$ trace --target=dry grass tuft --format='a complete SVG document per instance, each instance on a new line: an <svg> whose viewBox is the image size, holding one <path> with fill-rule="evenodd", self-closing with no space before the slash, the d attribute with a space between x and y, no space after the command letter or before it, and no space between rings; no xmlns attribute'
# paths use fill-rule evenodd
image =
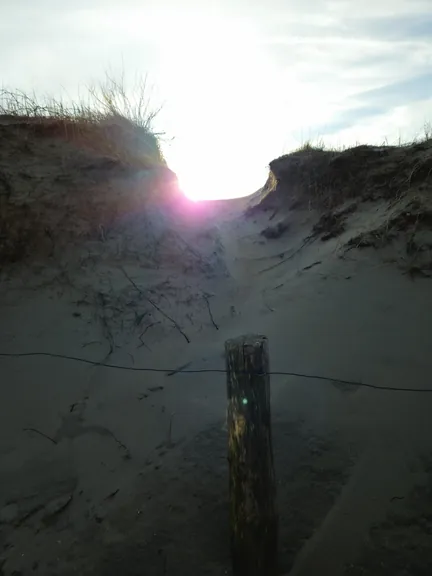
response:
<svg viewBox="0 0 432 576"><path fill-rule="evenodd" d="M432 140L430 132L425 131L425 137L421 140L399 146L378 146L360 145L343 150L326 149L323 144L313 145L309 142L297 150L274 160L270 163L270 171L276 181L275 191L280 193L291 205L306 205L328 210L351 198L372 199L376 197L400 198L413 187L432 187Z"/></svg>
<svg viewBox="0 0 432 576"><path fill-rule="evenodd" d="M145 215L153 205L168 202L177 190L175 174L168 169L160 145L162 135L153 131L153 122L159 110L150 107L147 80L139 80L129 92L123 77L117 80L107 74L105 81L88 89L85 97L74 103L63 99L43 98L17 90L0 89L0 265L22 261L25 257L60 252L69 241L105 237L105 230L128 215L137 213Z"/></svg>
<svg viewBox="0 0 432 576"><path fill-rule="evenodd" d="M107 74L105 81L88 89L87 97L77 102L69 102L49 97L42 99L33 94L28 94L20 90L9 90L5 88L0 90L0 113L3 117L3 121L13 121L31 130L36 136L64 138L112 159L128 167L139 169L145 169L166 164L160 146L160 135L153 131L152 124L160 109L151 109L149 102L147 80L139 80L130 93L126 90L124 76L117 80Z"/></svg>

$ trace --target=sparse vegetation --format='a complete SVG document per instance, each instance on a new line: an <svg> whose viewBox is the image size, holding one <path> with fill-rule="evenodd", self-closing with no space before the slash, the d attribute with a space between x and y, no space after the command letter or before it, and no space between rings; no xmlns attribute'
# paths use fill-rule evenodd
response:
<svg viewBox="0 0 432 576"><path fill-rule="evenodd" d="M131 213L145 202L162 200L165 193L170 194L176 191L176 177L167 167L160 145L163 134L154 133L153 122L160 109L151 108L149 91L146 79L140 80L129 90L122 75L118 81L107 73L104 81L87 89L86 96L75 102L59 98L41 97L18 90L0 89L0 262L16 262L41 248L43 253L51 253L54 244L60 238L97 237L123 214ZM110 183L112 178L122 179L113 189Z"/></svg>
<svg viewBox="0 0 432 576"><path fill-rule="evenodd" d="M0 114L32 126L35 134L42 136L62 136L130 167L144 169L166 164L160 146L159 134L153 132L153 121L161 109L152 109L149 100L147 79L140 79L129 93L123 76L118 80L107 74L104 82L88 88L86 97L77 102L69 102L51 97L40 98L35 94L28 94L20 90L12 90L4 88L0 89Z"/></svg>
<svg viewBox="0 0 432 576"><path fill-rule="evenodd" d="M324 242L337 238L341 257L349 250L364 248L386 248L386 259L390 258L409 274L429 278L432 267L432 241L430 236L432 205L432 134L430 125L425 125L423 137L397 145L358 145L345 149L327 148L321 139L315 144L308 140L297 149L272 161L268 180L248 210L248 214L254 215L262 211L269 212L271 221L278 214L283 215L288 210L292 215L263 230L262 235L273 238L278 232L278 227L297 220L296 210L308 211L316 220L312 227L312 234L305 239L318 238Z"/></svg>
<svg viewBox="0 0 432 576"><path fill-rule="evenodd" d="M313 144L312 140L308 139L292 153L310 152L318 150L323 150L328 149L322 139L317 140L317 142Z"/></svg>
<svg viewBox="0 0 432 576"><path fill-rule="evenodd" d="M322 141L315 146L308 142L293 152L274 160L270 164L270 171L277 183L276 188L287 197L289 203L299 203L323 209L330 209L350 198L372 198L376 195L389 198L399 198L415 184L424 185L431 179L432 169L432 139L426 126L424 139L397 146L384 146L359 145L344 150L326 149Z"/></svg>

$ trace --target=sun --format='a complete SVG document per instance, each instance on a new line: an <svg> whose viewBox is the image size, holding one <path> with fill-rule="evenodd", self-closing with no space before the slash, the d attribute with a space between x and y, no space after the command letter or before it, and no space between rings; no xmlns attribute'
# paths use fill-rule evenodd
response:
<svg viewBox="0 0 432 576"><path fill-rule="evenodd" d="M212 200L226 198L231 198L237 196L237 186L230 186L229 182L225 182L221 179L213 177L204 171L200 173L193 169L189 172L181 169L177 173L178 180L180 189L187 198L194 201L207 200ZM250 193L249 191L239 195L244 195Z"/></svg>
<svg viewBox="0 0 432 576"><path fill-rule="evenodd" d="M219 155L217 146L212 149L205 149L196 151L193 144L183 143L179 138L178 147L165 153L168 165L176 174L180 191L189 199L194 201L227 199L247 196L255 192L263 186L268 177L268 167L263 161L265 154L259 150L256 157L252 152L244 156L236 152L223 156Z"/></svg>
<svg viewBox="0 0 432 576"><path fill-rule="evenodd" d="M159 85L162 93L168 95L160 119L164 132L175 138L163 150L169 166L177 175L181 190L189 199L198 200L239 197L252 194L264 184L268 175L268 163L272 158L272 147L278 140L275 132L282 129L280 118L284 116L275 106L265 107L269 92L279 94L272 79L276 77L259 40L259 33L248 21L201 14L186 18L180 14L165 29L166 44L161 53ZM270 84L257 80L264 77ZM275 155L281 151L275 148Z"/></svg>

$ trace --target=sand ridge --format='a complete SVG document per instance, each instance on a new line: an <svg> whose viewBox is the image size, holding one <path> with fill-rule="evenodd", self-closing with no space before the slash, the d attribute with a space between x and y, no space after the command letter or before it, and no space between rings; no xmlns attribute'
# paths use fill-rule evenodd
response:
<svg viewBox="0 0 432 576"><path fill-rule="evenodd" d="M1 128L0 163L2 206L20 219L11 220L18 239L34 233L33 240L14 251L2 244L0 352L48 352L132 368L153 366L163 371L154 373L115 369L42 356L21 358L1 357L0 450L0 566L3 574L86 575L229 574L225 409L226 393L224 373L181 374L181 369L224 369L223 346L225 339L252 331L268 335L272 370L328 376L329 382L286 376L272 377L271 386L279 514L281 518L280 574L388 574L404 567L414 576L432 568L430 545L430 474L432 394L395 393L339 384L337 378L405 388L431 387L430 340L431 336L429 183L425 173L395 197L380 184L393 180L394 162L385 162L382 151L371 149L373 175L362 175L362 190L336 197L332 205L321 206L316 197L300 196L301 182L296 159L296 194L290 194L290 157L280 161L270 182L254 196L244 200L196 205L183 200L143 202L147 189L167 188L166 174L134 174L57 137L44 138L8 120ZM341 170L333 186L351 190L340 173L352 175L353 165L332 156L330 170ZM430 149L415 149L406 164L418 165L418 154L430 154ZM362 149L358 166L365 171L368 152ZM323 155L319 153L319 168L329 186ZM384 168L388 178L379 179L376 172Z"/></svg>

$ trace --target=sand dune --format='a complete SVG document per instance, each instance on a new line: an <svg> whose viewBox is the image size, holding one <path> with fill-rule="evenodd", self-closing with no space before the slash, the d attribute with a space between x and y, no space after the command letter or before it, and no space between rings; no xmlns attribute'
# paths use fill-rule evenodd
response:
<svg viewBox="0 0 432 576"><path fill-rule="evenodd" d="M430 278L432 271L431 188L432 148L430 142L399 148L362 147L341 153L307 150L273 161L271 177L262 190L244 200L191 204L176 194L175 176L166 168L137 172L54 134L42 134L11 118L0 121L0 216L1 309L0 354L1 383L0 424L0 574L87 575L230 575L228 536L224 340L251 331L269 336L272 370L328 377L328 382L300 376L271 377L274 441L280 520L280 574L360 575L427 574L432 569L432 475L432 394L389 391L344 384L338 380L407 389L432 388L430 351L432 306ZM221 372L180 374L183 369L215 369ZM91 364L48 354L80 358ZM161 372L136 371L149 366ZM46 355L12 356L37 352Z"/></svg>

